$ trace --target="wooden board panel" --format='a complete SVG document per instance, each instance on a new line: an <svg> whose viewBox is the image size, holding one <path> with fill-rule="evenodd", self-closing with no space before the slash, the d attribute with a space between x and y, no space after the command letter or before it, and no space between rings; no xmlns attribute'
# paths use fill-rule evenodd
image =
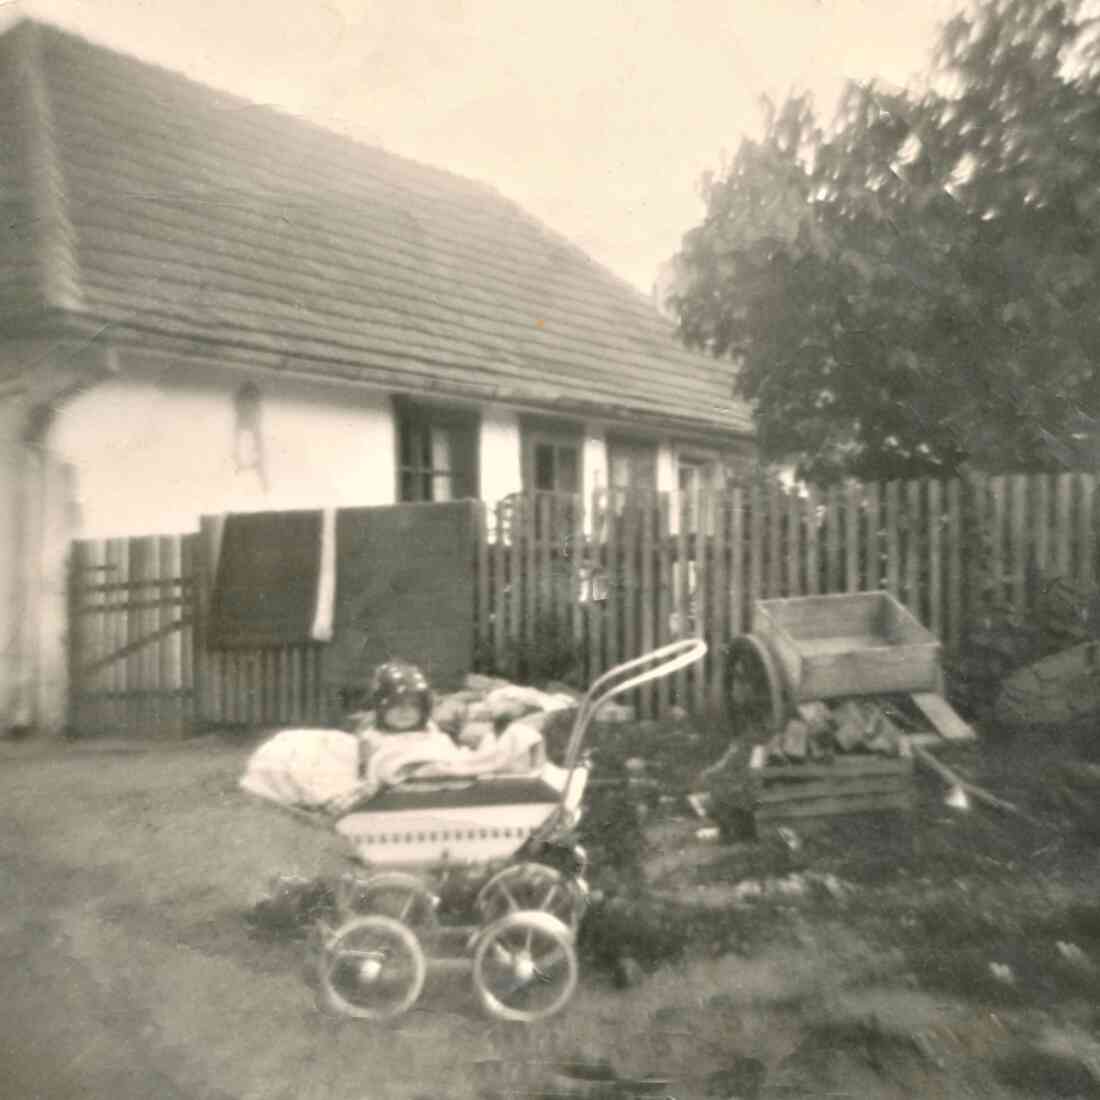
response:
<svg viewBox="0 0 1100 1100"><path fill-rule="evenodd" d="M913 806L913 796L911 792L901 793L882 793L836 797L823 797L817 800L796 804L769 805L757 809L754 816L757 823L761 823L819 817L876 812L910 812Z"/></svg>
<svg viewBox="0 0 1100 1100"><path fill-rule="evenodd" d="M918 693L911 694L913 700L941 737L950 741L966 741L975 739L974 729L965 723L944 698L936 692Z"/></svg>

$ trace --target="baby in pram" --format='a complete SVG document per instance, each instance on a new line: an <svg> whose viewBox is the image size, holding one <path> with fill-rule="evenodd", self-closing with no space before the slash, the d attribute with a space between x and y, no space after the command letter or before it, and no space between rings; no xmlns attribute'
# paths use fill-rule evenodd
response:
<svg viewBox="0 0 1100 1100"><path fill-rule="evenodd" d="M351 730L315 729L283 730L260 746L250 759L240 785L244 790L277 803L338 816L366 804L378 792L412 778L441 780L501 773L522 774L538 773L559 790L566 776L546 761L541 733L521 721L511 723L500 735L488 734L474 748L457 744L432 721L432 691L421 669L402 661L391 661L377 667L372 678L368 711L351 724Z"/></svg>

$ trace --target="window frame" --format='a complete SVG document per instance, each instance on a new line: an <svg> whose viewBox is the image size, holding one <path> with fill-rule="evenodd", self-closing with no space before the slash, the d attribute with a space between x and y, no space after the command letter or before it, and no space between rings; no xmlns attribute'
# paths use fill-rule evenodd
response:
<svg viewBox="0 0 1100 1100"><path fill-rule="evenodd" d="M434 503L478 498L480 481L480 413L477 409L438 404L395 395L394 400L395 499L397 503ZM433 436L438 431L445 431L450 453L448 467L434 466ZM417 441L418 457L426 456L427 464L405 462L405 444L410 430ZM448 496L441 498L436 495L436 481L444 478L449 482ZM405 496L406 478L417 488L411 497ZM426 486L429 494L422 495Z"/></svg>

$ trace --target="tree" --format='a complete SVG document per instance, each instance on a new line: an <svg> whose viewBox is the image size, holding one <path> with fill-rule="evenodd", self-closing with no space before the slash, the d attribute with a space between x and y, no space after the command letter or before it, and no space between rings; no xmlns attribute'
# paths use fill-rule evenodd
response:
<svg viewBox="0 0 1100 1100"><path fill-rule="evenodd" d="M705 179L706 217L685 236L678 261L684 280L673 300L686 343L735 362L735 390L754 404L761 450L767 458L797 458L804 473L821 480L841 475L888 477L954 472L966 461L987 468L1055 468L1066 460L1066 443L1079 421L1100 415L1100 176L1100 81L1090 22L1068 4L1051 0L987 0L943 29L930 89L921 93L852 85L841 100L835 124L826 132L805 95L768 110L762 140L744 142L725 171Z"/></svg>

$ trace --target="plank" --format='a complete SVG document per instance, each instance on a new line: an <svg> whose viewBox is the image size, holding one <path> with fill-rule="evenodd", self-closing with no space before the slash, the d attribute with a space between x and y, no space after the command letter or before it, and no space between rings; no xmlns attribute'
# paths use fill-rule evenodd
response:
<svg viewBox="0 0 1100 1100"><path fill-rule="evenodd" d="M767 567L767 585L766 590L769 597L777 597L782 595L782 563L781 551L783 516L784 510L781 505L781 488L775 479L768 481L767 492L767 518L768 540Z"/></svg>
<svg viewBox="0 0 1100 1100"><path fill-rule="evenodd" d="M845 487L845 575L847 592L854 593L861 590L860 549L860 486L856 482L849 480Z"/></svg>
<svg viewBox="0 0 1100 1100"><path fill-rule="evenodd" d="M957 649L961 639L963 614L962 593L962 532L961 509L961 481L956 478L949 482L947 488L948 542L947 609L947 637L952 650Z"/></svg>
<svg viewBox="0 0 1100 1100"><path fill-rule="evenodd" d="M620 663L621 597L622 578L621 573L621 519L612 506L610 492L607 499L605 532L606 536L605 548L606 560L607 594L604 643L606 670Z"/></svg>
<svg viewBox="0 0 1100 1100"><path fill-rule="evenodd" d="M883 577L881 555L881 487L876 481L864 486L866 506L866 530L865 535L866 557L866 583L869 590L877 590L883 587Z"/></svg>
<svg viewBox="0 0 1100 1100"><path fill-rule="evenodd" d="M988 488L985 476L977 472L971 472L967 486L972 535L967 542L967 582L965 586L968 613L974 620L983 613L986 600L985 589L987 562L985 548L987 516Z"/></svg>
<svg viewBox="0 0 1100 1100"><path fill-rule="evenodd" d="M1054 531L1054 549L1058 575L1068 580L1072 575L1071 527L1073 479L1073 475L1068 473L1057 475L1056 492L1056 513Z"/></svg>
<svg viewBox="0 0 1100 1100"><path fill-rule="evenodd" d="M1013 608L1020 613L1027 613L1027 587L1029 551L1028 544L1027 508L1028 504L1028 479L1026 475L1014 475L1009 480L1009 489L1011 501L1010 518L1010 571Z"/></svg>
<svg viewBox="0 0 1100 1100"><path fill-rule="evenodd" d="M943 696L936 693L913 693L911 697L913 701L943 739L950 741L970 741L975 739L976 735L973 729L963 721Z"/></svg>
<svg viewBox="0 0 1100 1100"><path fill-rule="evenodd" d="M728 514L725 505L727 500L724 496L715 499L714 518L714 530L711 548L710 595L707 620L708 666L708 693L707 708L711 715L718 716L722 710L722 669L721 654L728 637L728 614L730 602L727 545Z"/></svg>
<svg viewBox="0 0 1100 1100"><path fill-rule="evenodd" d="M729 588L729 636L734 637L744 632L746 624L745 594L747 589L745 569L744 536L745 531L744 492L741 487L735 487L731 494L729 573L727 584Z"/></svg>
<svg viewBox="0 0 1100 1100"><path fill-rule="evenodd" d="M757 822L762 822L870 812L909 811L913 808L913 792L892 794L877 794L839 798L824 798L802 805L787 805L762 807L755 812L754 816Z"/></svg>
<svg viewBox="0 0 1100 1100"><path fill-rule="evenodd" d="M638 525L638 504L632 502L625 510L620 527L622 561L621 584L622 659L627 660L640 655L639 649L637 613L637 553L639 536ZM637 709L639 701L637 692L632 692L623 701L628 705L633 705Z"/></svg>
<svg viewBox="0 0 1100 1100"><path fill-rule="evenodd" d="M547 622L553 617L554 569L554 558L552 552L555 541L555 529L552 525L552 509L553 498L549 493L537 496L536 548L537 596L535 619L536 625Z"/></svg>
<svg viewBox="0 0 1100 1100"><path fill-rule="evenodd" d="M807 523L805 547L806 594L815 595L821 591L819 532L819 494L816 487L810 486L807 491L806 507Z"/></svg>
<svg viewBox="0 0 1100 1100"><path fill-rule="evenodd" d="M1082 473L1079 477L1078 524L1077 536L1078 554L1078 581L1083 590L1088 590L1096 581L1096 552L1094 522L1094 505L1096 482L1096 476Z"/></svg>
<svg viewBox="0 0 1100 1100"><path fill-rule="evenodd" d="M1005 570L1004 547L1006 523L1006 491L1005 476L997 475L989 478L989 491L991 499L991 506L989 523L990 543L990 569L994 606L1001 606L1005 601L1005 587L1006 581Z"/></svg>
<svg viewBox="0 0 1100 1100"><path fill-rule="evenodd" d="M478 502L475 507L475 577L477 637L476 652L485 653L492 643L491 623L489 614L490 598L489 539L488 533L489 521L489 505L483 502Z"/></svg>
<svg viewBox="0 0 1100 1100"><path fill-rule="evenodd" d="M508 598L509 640L518 641L522 638L523 624L523 543L525 531L525 514L527 510L527 497L516 494L511 500L509 529L510 535L510 549L508 579ZM516 670L513 666L509 671L514 674Z"/></svg>
<svg viewBox="0 0 1100 1100"><path fill-rule="evenodd" d="M586 634L584 609L580 602L580 589L579 580L584 564L585 545L584 530L584 495L576 495L572 499L569 515L571 530L571 536L567 561L569 568L569 605L570 627L574 645L574 651L579 657L584 654ZM580 675L583 680L585 672L582 668Z"/></svg>
<svg viewBox="0 0 1100 1100"><path fill-rule="evenodd" d="M842 591L841 574L840 543L840 487L834 484L826 492L825 520L826 526L826 554L827 570L824 590L829 593Z"/></svg>
<svg viewBox="0 0 1100 1100"><path fill-rule="evenodd" d="M929 587L928 598L930 613L927 621L933 633L943 638L943 614L942 575L943 567L942 544L943 511L942 506L942 485L938 479L932 478L928 484L928 497L927 542L929 549Z"/></svg>
<svg viewBox="0 0 1100 1100"><path fill-rule="evenodd" d="M911 772L858 777L853 776L818 780L777 782L764 786L755 796L756 805L796 804L822 798L844 798L877 794L909 793L913 781Z"/></svg>
<svg viewBox="0 0 1100 1100"><path fill-rule="evenodd" d="M508 631L508 605L506 596L508 565L508 545L506 540L507 506L498 500L494 510L495 526L491 557L491 576L490 613L492 617L492 647L494 668L498 670L504 668ZM296 691L291 695L296 700Z"/></svg>
<svg viewBox="0 0 1100 1100"><path fill-rule="evenodd" d="M879 755L854 753L845 755L837 754L830 763L752 766L752 776L764 781L786 779L820 779L903 774L912 774L913 762L911 756L887 757Z"/></svg>
<svg viewBox="0 0 1100 1100"><path fill-rule="evenodd" d="M603 661L603 630L604 604L595 599L597 579L603 585L604 580L602 571L604 548L598 535L601 525L600 519L602 505L600 489L595 489L591 495L590 516L592 534L588 549L588 562L591 580L590 589L591 598L588 605L589 671L588 683L593 683L605 669Z"/></svg>
<svg viewBox="0 0 1100 1100"><path fill-rule="evenodd" d="M686 500L682 492L678 499L679 520L676 533L676 554L674 595L676 608L677 637L688 637L690 569L688 557ZM687 686L688 682L686 669L679 669L674 674L674 691L676 704L682 707L688 708Z"/></svg>
<svg viewBox="0 0 1100 1100"><path fill-rule="evenodd" d="M763 520L761 495L758 485L753 485L750 490L749 505L749 552L748 611L750 617L756 600L760 598L763 584Z"/></svg>
<svg viewBox="0 0 1100 1100"><path fill-rule="evenodd" d="M905 604L922 623L927 621L922 605L920 582L921 493L922 483L917 479L911 479L907 485L907 502L905 527L906 591Z"/></svg>
<svg viewBox="0 0 1100 1100"><path fill-rule="evenodd" d="M538 610L538 567L537 544L538 496L531 492L525 499L523 533L524 552L523 571L524 602L523 629L523 639L529 645L534 644Z"/></svg>
<svg viewBox="0 0 1100 1100"><path fill-rule="evenodd" d="M1035 564L1041 579L1045 577L1050 563L1051 481L1049 475L1039 474L1032 478L1034 506L1034 513L1030 524L1035 533L1034 548Z"/></svg>
<svg viewBox="0 0 1100 1100"><path fill-rule="evenodd" d="M655 552L654 537L658 515L654 500L650 499L641 507L641 538L640 542L641 562L640 614L641 622L641 646L644 653L651 652L655 647L655 619L657 603L655 588L657 581L654 557ZM643 717L652 718L656 716L656 687L651 681L643 685L641 695Z"/></svg>
<svg viewBox="0 0 1100 1100"><path fill-rule="evenodd" d="M692 622L691 635L705 639L708 602L708 585L710 581L709 558L711 543L708 533L712 528L713 502L710 494L702 495L695 490L695 515L699 517L700 523L694 535L693 583L690 595ZM702 715L706 707L706 674L708 663L705 657L702 662L694 663L687 671L693 713Z"/></svg>
<svg viewBox="0 0 1100 1100"><path fill-rule="evenodd" d="M658 521L657 536L658 540L657 619L657 648L671 641L670 621L672 606L671 518L669 493L661 493L658 503ZM663 716L669 708L671 686L669 677L665 676L657 680L658 704L658 715Z"/></svg>
<svg viewBox="0 0 1100 1100"><path fill-rule="evenodd" d="M886 589L896 598L900 598L900 546L899 542L900 516L899 484L896 480L887 483L885 492L886 516L886 549L887 553L886 574Z"/></svg>
<svg viewBox="0 0 1100 1100"><path fill-rule="evenodd" d="M803 586L801 574L802 562L801 550L802 502L797 488L793 488L787 495L787 529L788 535L787 558L787 595L797 596L802 594Z"/></svg>

